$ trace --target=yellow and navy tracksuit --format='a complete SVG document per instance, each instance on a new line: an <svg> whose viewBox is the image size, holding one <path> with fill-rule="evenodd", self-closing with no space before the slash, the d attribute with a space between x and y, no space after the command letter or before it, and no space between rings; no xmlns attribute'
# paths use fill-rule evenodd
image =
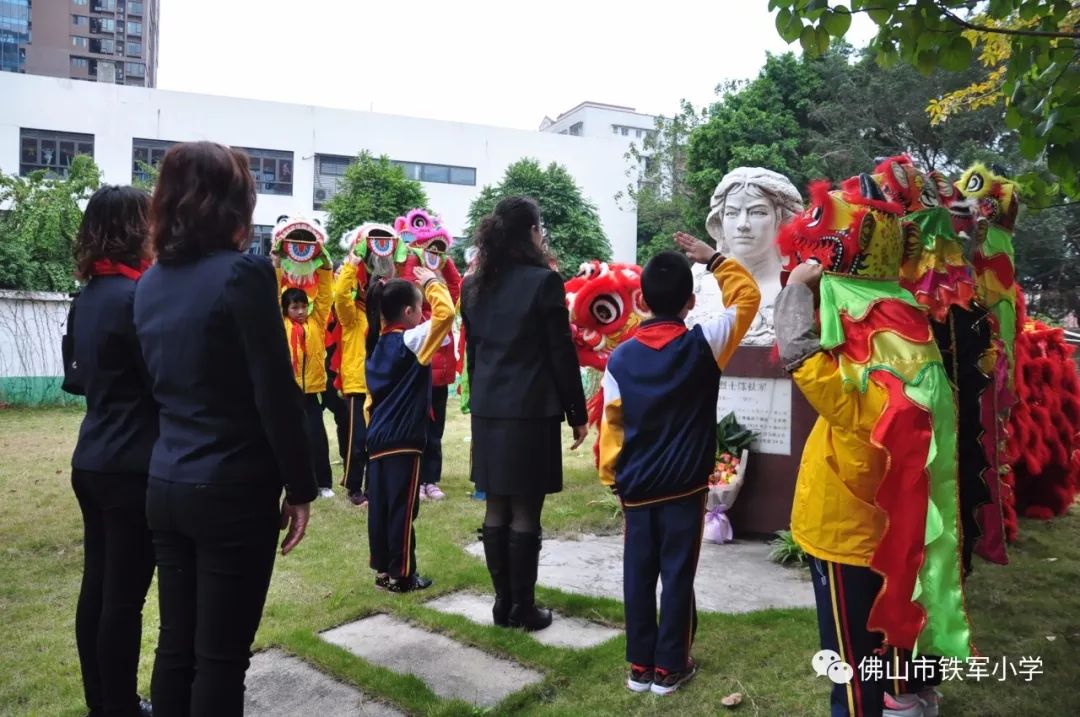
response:
<svg viewBox="0 0 1080 717"><path fill-rule="evenodd" d="M341 331L341 361L340 372L342 388L346 400L349 426L347 444L344 450L345 469L343 484L349 493L363 493L365 471L367 464L366 427L363 411L366 400L367 388L365 366L368 322L363 298L367 287L358 285L357 277L358 269L357 265L345 263L340 270L334 286L334 305Z"/></svg>
<svg viewBox="0 0 1080 717"><path fill-rule="evenodd" d="M420 468L431 413L432 359L452 327L455 313L446 285L430 280L424 288L425 298L432 308L432 318L413 329L390 326L385 329L366 361L367 400L364 410L367 423L369 524L370 567L394 578L408 578L415 574L415 535L412 524L418 512Z"/></svg>
<svg viewBox="0 0 1080 717"><path fill-rule="evenodd" d="M602 384L604 404L600 442L600 479L621 497L625 519L624 590L628 661L674 672L686 668L696 623L693 583L697 566L709 476L716 462L716 410L721 372L757 314L761 295L750 273L735 260L718 257L709 264L727 308L721 317L689 329L679 317L658 317L644 323L633 338L618 347L609 360ZM659 629L656 616L656 583L661 575L663 580Z"/></svg>
<svg viewBox="0 0 1080 717"><path fill-rule="evenodd" d="M316 270L317 292L306 322L302 324L293 321L285 315L283 319L292 361L295 381L304 394L305 425L312 451L316 479L320 488L331 488L332 476L329 458L329 446L323 421L323 410L319 397L327 389L326 354L325 342L327 322L333 299L333 275L330 269L324 267ZM279 291L283 288L281 270L277 269Z"/></svg>

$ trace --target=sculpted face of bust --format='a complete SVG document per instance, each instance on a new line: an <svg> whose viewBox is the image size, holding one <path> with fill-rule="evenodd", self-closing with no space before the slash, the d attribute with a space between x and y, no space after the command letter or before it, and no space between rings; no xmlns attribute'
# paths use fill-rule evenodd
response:
<svg viewBox="0 0 1080 717"><path fill-rule="evenodd" d="M779 256L775 246L775 238L780 225L779 213L774 202L755 187L745 186L727 193L722 218L723 236L731 255L750 268L761 266L764 270L767 265L775 264L779 275Z"/></svg>

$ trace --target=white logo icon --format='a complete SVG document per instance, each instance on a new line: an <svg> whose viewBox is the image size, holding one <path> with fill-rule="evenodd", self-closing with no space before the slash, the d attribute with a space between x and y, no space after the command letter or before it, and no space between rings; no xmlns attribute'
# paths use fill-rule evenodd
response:
<svg viewBox="0 0 1080 717"><path fill-rule="evenodd" d="M849 684L852 680L854 676L854 670L850 665L843 661L839 661L832 664L828 670L828 677L834 684L841 685Z"/></svg>
<svg viewBox="0 0 1080 717"><path fill-rule="evenodd" d="M812 667L815 673L819 677L827 676L829 667L835 663L840 662L840 658L839 654L831 650L821 650L812 657Z"/></svg>

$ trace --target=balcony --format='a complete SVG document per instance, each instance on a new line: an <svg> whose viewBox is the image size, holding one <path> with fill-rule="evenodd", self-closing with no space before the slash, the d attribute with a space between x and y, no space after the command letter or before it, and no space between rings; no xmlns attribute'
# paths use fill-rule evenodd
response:
<svg viewBox="0 0 1080 717"><path fill-rule="evenodd" d="M116 11L117 7L116 0L92 0L91 5L91 10L95 12L106 13L112 13Z"/></svg>

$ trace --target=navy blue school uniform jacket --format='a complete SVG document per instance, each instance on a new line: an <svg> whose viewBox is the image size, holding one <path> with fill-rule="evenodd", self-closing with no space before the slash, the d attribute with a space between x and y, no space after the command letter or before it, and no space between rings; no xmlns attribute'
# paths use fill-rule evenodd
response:
<svg viewBox="0 0 1080 717"><path fill-rule="evenodd" d="M366 359L365 368L368 392L364 409L368 427L367 446L370 460L397 453L422 453L426 445L429 419L431 415L432 361L442 342L451 330L455 315L454 307L447 286L433 279L424 286L425 301L432 307L431 319L411 329L392 326L386 327L373 350Z"/></svg>
<svg viewBox="0 0 1080 717"><path fill-rule="evenodd" d="M81 425L72 463L73 469L105 473L147 474L153 447L158 435L158 410L153 398L136 334L133 315L136 280L119 274L93 277L75 300L73 356L85 376L84 386L87 410Z"/></svg>
<svg viewBox="0 0 1080 717"><path fill-rule="evenodd" d="M284 487L290 504L309 503L317 494L310 449L304 430L303 395L295 382L280 309L276 277L272 265L263 257L222 250L187 263L154 266L143 275L136 290L134 312L135 326L160 414L160 434L152 453L149 476L171 482L205 484L241 484L276 490Z"/></svg>
<svg viewBox="0 0 1080 717"><path fill-rule="evenodd" d="M626 508L631 509L683 498L706 490L715 463L716 443L716 411L721 372L754 320L761 297L752 275L736 260L721 258L712 272L722 292L725 311L720 317L688 329L682 319L659 317L645 322L633 338L616 348L608 362L602 384L604 405L600 439L600 481L616 490Z"/></svg>

